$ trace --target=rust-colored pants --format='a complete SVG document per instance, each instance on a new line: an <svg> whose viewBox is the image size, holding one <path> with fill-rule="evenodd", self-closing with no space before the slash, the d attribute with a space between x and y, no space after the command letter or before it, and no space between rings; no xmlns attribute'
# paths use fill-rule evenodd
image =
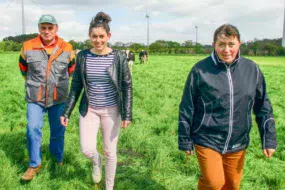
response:
<svg viewBox="0 0 285 190"><path fill-rule="evenodd" d="M202 175L198 183L198 190L239 190L240 182L242 177L244 165L245 155L246 151L244 150L238 152L222 154L215 151L209 148L203 147L204 146L195 145L196 153L200 167Z"/></svg>

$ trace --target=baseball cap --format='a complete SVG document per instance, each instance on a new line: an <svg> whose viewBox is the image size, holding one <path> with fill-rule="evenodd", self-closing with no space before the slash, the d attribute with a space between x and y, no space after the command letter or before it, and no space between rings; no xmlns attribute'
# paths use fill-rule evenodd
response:
<svg viewBox="0 0 285 190"><path fill-rule="evenodd" d="M42 15L39 20L38 23L39 24L43 23L47 23L54 24L54 25L58 23L57 22L54 16L53 16L49 14L44 14L46 15Z"/></svg>

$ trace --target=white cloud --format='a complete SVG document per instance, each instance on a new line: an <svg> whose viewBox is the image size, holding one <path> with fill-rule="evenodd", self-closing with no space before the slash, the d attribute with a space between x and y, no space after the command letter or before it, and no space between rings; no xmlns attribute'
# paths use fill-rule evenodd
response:
<svg viewBox="0 0 285 190"><path fill-rule="evenodd" d="M148 0L144 1L136 0L107 0L103 1L95 0L52 0L48 1L44 0L36 0L36 4L30 0L26 0L25 12L26 32L31 33L37 32L37 21L41 14L53 14L56 18L60 26L59 35L66 39L84 40L88 38L88 28L90 20L97 12L102 10L112 16L111 29L112 34L111 43L118 41L125 42L135 42L146 43L146 31L147 29L145 16L146 10L150 16L150 42L160 39L182 42L186 40L196 40L196 32L195 25L198 26L198 42L205 44L211 44L213 34L216 28L225 23L230 23L237 26L239 29L243 40L249 40L267 38L279 38L282 36L284 11L284 0L242 0L236 1L214 0L206 0L202 1L196 0ZM21 9L20 0L15 0L7 7L7 1L0 3L0 11L3 15L0 21L0 38L8 36L21 34Z"/></svg>

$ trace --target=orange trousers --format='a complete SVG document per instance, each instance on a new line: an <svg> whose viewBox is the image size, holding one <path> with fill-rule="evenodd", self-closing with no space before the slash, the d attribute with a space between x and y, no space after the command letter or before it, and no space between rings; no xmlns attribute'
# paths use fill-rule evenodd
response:
<svg viewBox="0 0 285 190"><path fill-rule="evenodd" d="M238 152L222 154L215 151L209 148L203 147L204 146L195 145L195 148L202 175L199 180L198 185L198 190L239 190L240 182L242 177L244 165L245 155L246 151L244 150Z"/></svg>

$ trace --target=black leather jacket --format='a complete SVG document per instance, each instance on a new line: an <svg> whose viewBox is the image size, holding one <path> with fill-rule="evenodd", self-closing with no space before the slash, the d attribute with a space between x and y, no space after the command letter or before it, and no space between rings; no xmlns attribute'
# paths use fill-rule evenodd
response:
<svg viewBox="0 0 285 190"><path fill-rule="evenodd" d="M271 148L275 149L277 145L276 138L276 130L272 107L267 95L264 76L258 66L252 61L242 57L238 57L233 64L229 66L219 60L218 57L214 51L211 56L197 63L192 69L187 79L179 110L178 141L179 149L184 151L193 150L193 144L195 144L210 148L220 153L236 152L245 149L249 144L249 134L252 124L251 114L253 109L259 129L263 149Z"/></svg>
<svg viewBox="0 0 285 190"><path fill-rule="evenodd" d="M122 116L122 120L132 121L132 82L130 73L128 67L126 55L120 51L114 50L115 57L114 62L107 70L107 71L111 78L117 90L118 96L118 105ZM79 111L82 116L85 117L88 111L89 98L87 93L86 68L86 59L89 49L87 49L79 52L76 59L76 67L73 75L71 87L67 101L64 109L62 115L68 118L70 117L72 110L73 110L83 88L84 88L84 92L82 96L79 108Z"/></svg>

